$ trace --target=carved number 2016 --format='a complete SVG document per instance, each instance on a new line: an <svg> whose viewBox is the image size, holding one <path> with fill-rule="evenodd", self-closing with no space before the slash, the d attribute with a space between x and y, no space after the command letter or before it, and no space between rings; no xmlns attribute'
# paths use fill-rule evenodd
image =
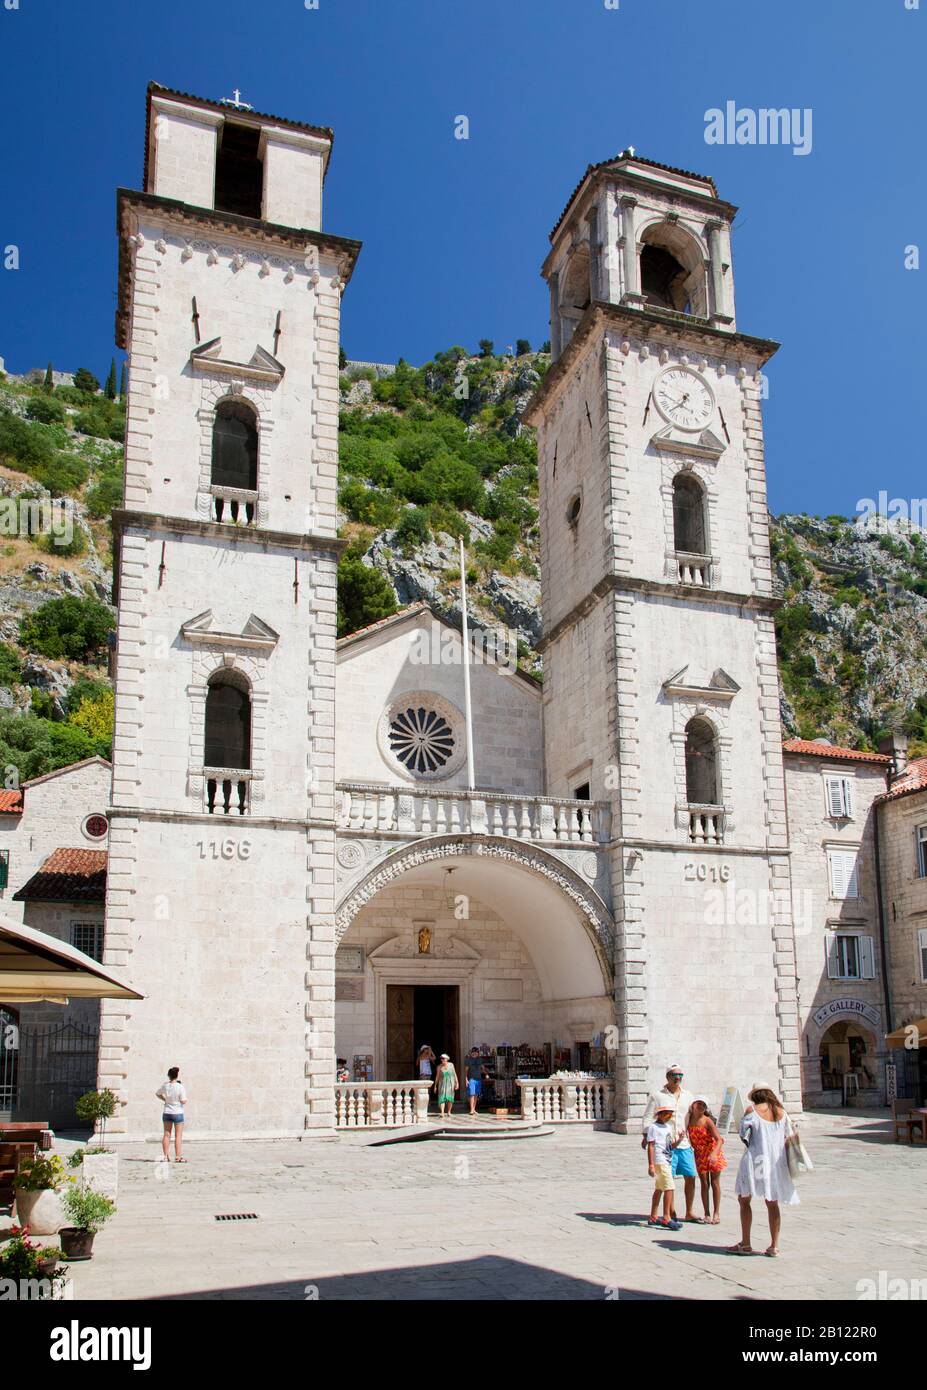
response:
<svg viewBox="0 0 927 1390"><path fill-rule="evenodd" d="M731 873L730 865L708 865L704 863L694 863L690 862L685 864L685 869L684 873L686 881L701 881L726 882L730 879Z"/></svg>

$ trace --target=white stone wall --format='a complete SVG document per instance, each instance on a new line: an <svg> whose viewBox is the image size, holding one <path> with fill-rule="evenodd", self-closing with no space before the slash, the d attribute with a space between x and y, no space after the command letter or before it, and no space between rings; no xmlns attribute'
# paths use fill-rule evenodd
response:
<svg viewBox="0 0 927 1390"><path fill-rule="evenodd" d="M927 984L922 981L918 947L918 930L927 927L927 878L918 876L915 840L916 827L927 824L927 792L916 792L883 804L880 810L881 859L888 934L889 980L892 1004L892 1026L896 1027L927 1016Z"/></svg>
<svg viewBox="0 0 927 1390"><path fill-rule="evenodd" d="M452 758L447 767L457 767L448 776L422 782L404 771L388 754L384 716L403 695L433 693L452 706L444 715L451 720L459 751L466 747L461 636L457 632L425 613L400 625L390 625L364 638L340 643L337 668L336 763L338 781L372 782L425 787L459 788L468 786L466 759ZM478 788L534 794L544 791L541 691L522 676L507 671L475 654L470 671L474 734L475 781Z"/></svg>
<svg viewBox="0 0 927 1390"><path fill-rule="evenodd" d="M877 765L786 753L785 762L789 820L794 933L802 1043L803 1088L806 1104L835 1103L840 1093L821 1090L821 1039L833 1022L862 1022L872 1042L868 1066L876 1074L871 1103L884 1102L884 1050L882 1036L888 1026L875 1028L844 1010L820 1024L813 1018L816 1010L845 999L858 1000L875 1010L883 1024L885 1019L872 802L886 790L884 769ZM873 979L828 979L827 943L838 928L869 937L873 943ZM828 867L828 846L858 851L860 898L842 900L833 898ZM829 816L825 794L825 776L849 777L851 784L851 819Z"/></svg>

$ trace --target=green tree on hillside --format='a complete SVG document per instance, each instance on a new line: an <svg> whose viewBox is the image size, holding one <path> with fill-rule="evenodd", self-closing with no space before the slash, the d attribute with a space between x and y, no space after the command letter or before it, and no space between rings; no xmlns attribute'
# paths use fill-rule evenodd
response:
<svg viewBox="0 0 927 1390"><path fill-rule="evenodd" d="M99 381L92 372L83 367L79 367L74 375L74 386L77 390L86 394L95 394L100 390L100 385Z"/></svg>
<svg viewBox="0 0 927 1390"><path fill-rule="evenodd" d="M485 338L478 341L480 356L484 358L492 356L494 352L494 344L493 340Z"/></svg>
<svg viewBox="0 0 927 1390"><path fill-rule="evenodd" d="M342 637L398 611L395 596L389 583L379 572L362 562L360 548L352 547L345 552L338 566L337 589L338 637Z"/></svg>
<svg viewBox="0 0 927 1390"><path fill-rule="evenodd" d="M113 357L104 389L104 396L110 401L114 401L116 397L116 367L115 360Z"/></svg>
<svg viewBox="0 0 927 1390"><path fill-rule="evenodd" d="M46 369L43 384L43 389L48 392L52 391L54 386L53 375L53 367L51 362L49 362Z"/></svg>
<svg viewBox="0 0 927 1390"><path fill-rule="evenodd" d="M115 626L114 616L108 608L97 600L69 595L49 600L20 620L20 642L27 649L54 659L65 658L99 664L106 655L109 633Z"/></svg>

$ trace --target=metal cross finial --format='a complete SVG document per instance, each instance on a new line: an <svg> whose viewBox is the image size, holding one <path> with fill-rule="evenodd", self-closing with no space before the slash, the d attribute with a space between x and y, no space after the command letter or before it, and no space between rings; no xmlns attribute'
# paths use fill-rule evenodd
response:
<svg viewBox="0 0 927 1390"><path fill-rule="evenodd" d="M234 89L232 97L222 99L220 104L224 104L233 106L237 109L253 110L251 105L241 100L241 94L239 88Z"/></svg>

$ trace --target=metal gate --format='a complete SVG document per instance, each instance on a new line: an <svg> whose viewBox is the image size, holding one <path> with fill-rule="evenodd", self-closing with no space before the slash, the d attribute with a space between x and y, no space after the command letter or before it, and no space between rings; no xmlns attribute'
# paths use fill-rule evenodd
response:
<svg viewBox="0 0 927 1390"><path fill-rule="evenodd" d="M97 1028L69 1024L34 1026L20 1023L6 1011L0 1011L0 1029L5 1028L4 1046L0 1047L0 1120L47 1120L53 1128L70 1128L79 1126L74 1107L79 1095L96 1088L99 1032Z"/></svg>

